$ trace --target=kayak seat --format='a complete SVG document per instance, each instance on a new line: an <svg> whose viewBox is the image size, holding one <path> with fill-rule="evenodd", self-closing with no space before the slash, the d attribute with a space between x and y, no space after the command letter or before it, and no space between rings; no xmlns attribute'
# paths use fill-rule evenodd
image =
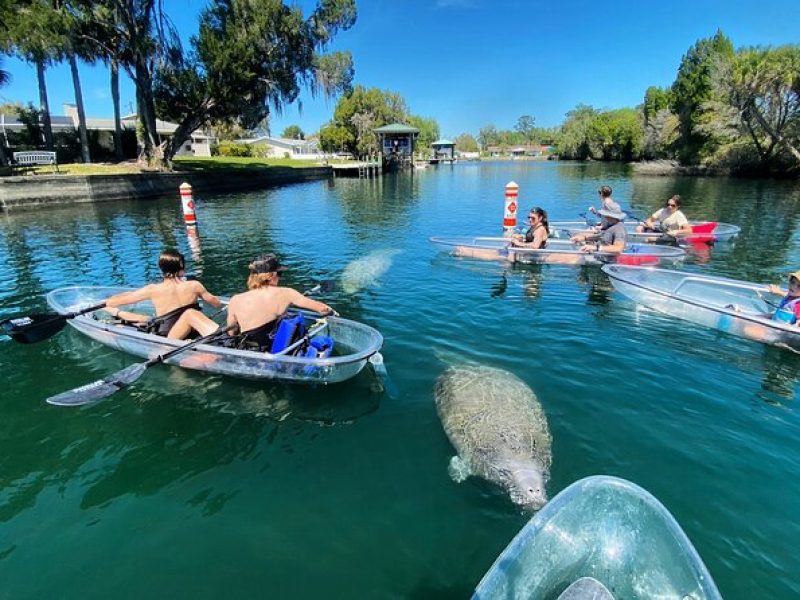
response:
<svg viewBox="0 0 800 600"><path fill-rule="evenodd" d="M659 260L657 256L644 254L638 255L625 255L623 254L618 256L616 262L621 265L644 266L658 264Z"/></svg>

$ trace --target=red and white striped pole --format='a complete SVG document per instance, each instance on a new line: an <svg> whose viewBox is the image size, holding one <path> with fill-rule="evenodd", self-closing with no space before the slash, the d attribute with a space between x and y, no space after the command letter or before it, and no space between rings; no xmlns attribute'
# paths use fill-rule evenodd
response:
<svg viewBox="0 0 800 600"><path fill-rule="evenodd" d="M517 218L519 185L512 181L505 186L504 218L503 225L504 233L509 233L515 229L517 224Z"/></svg>
<svg viewBox="0 0 800 600"><path fill-rule="evenodd" d="M196 226L197 224L195 209L192 193L192 187L189 183L185 182L179 186L180 197L181 197L184 221L187 226Z"/></svg>

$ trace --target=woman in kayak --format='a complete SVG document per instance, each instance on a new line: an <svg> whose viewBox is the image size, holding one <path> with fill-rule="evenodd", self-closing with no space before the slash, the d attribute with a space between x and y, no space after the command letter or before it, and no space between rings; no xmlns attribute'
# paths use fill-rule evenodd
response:
<svg viewBox="0 0 800 600"><path fill-rule="evenodd" d="M656 211L642 224L636 227L638 232L667 232L673 235L688 234L692 233L692 228L681 209L682 202L679 195L674 195L668 200L663 208Z"/></svg>
<svg viewBox="0 0 800 600"><path fill-rule="evenodd" d="M201 312L198 303L199 299L217 308L222 307L222 302L199 282L185 280L185 259L181 253L173 249L166 249L160 255L158 264L163 276L162 282L145 286L140 289L115 295L106 300L106 311L124 322L133 323L149 332L175 339L184 339L190 335L192 331L196 331L201 335L209 335L219 326ZM125 311L121 311L118 307L139 302L150 299L155 308L156 317Z"/></svg>
<svg viewBox="0 0 800 600"><path fill-rule="evenodd" d="M228 326L234 328L234 340L239 344L245 342L249 345L256 345L261 349L270 349L271 336L281 318L290 306L308 309L325 315L334 313L333 309L328 305L310 298L291 288L279 286L280 275L285 269L274 254L266 254L256 259L248 265L250 273L247 282L248 291L232 296L228 306Z"/></svg>
<svg viewBox="0 0 800 600"><path fill-rule="evenodd" d="M784 290L776 285L770 285L769 289L770 293L782 295L784 296L781 301L772 317L773 319L795 325L797 324L800 317L800 271L795 271L789 275L788 290Z"/></svg>
<svg viewBox="0 0 800 600"><path fill-rule="evenodd" d="M610 209L602 209L597 212L603 219L600 232L591 231L577 234L569 239L574 243L584 243L581 249L584 252L622 253L625 247L627 233L622 221L626 216L617 203L613 202Z"/></svg>
<svg viewBox="0 0 800 600"><path fill-rule="evenodd" d="M530 226L525 235L519 234L514 234L511 239L511 246L518 247L536 249L544 249L550 233L547 214L542 208L534 207L529 211L528 218Z"/></svg>

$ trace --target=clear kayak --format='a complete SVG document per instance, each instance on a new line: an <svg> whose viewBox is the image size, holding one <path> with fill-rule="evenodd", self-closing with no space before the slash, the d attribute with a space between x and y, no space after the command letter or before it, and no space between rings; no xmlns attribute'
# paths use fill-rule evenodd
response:
<svg viewBox="0 0 800 600"><path fill-rule="evenodd" d="M676 240L680 243L703 243L726 242L733 240L740 232L740 227L731 224L712 221L690 221L693 230L691 234L671 235L660 232L637 232L636 228L641 223L626 221L625 225L629 239L634 242L653 243L672 243ZM574 235L591 231L590 224L585 221L555 221L550 224L551 236L558 239L567 239Z"/></svg>
<svg viewBox="0 0 800 600"><path fill-rule="evenodd" d="M366 325L343 318L327 316L315 327L308 328L310 333L328 336L334 339L334 354L324 358L314 358L235 349L205 343L167 360L167 364L213 373L251 379L266 379L302 383L326 384L344 381L357 375L382 346L384 340L378 331ZM186 341L168 339L162 336L145 333L135 328L102 318L102 311L69 319L69 324L85 335L103 344L136 356L152 358L184 345ZM61 315L97 304L107 297L128 290L116 287L70 287L51 291L46 298L50 307ZM148 302L140 306L133 305L129 310L146 314L153 311ZM310 316L314 314L301 311Z"/></svg>
<svg viewBox="0 0 800 600"><path fill-rule="evenodd" d="M753 283L687 272L609 265L603 268L616 289L636 302L654 310L728 333L768 344L791 348L800 352L800 328L785 322L773 319L774 308L764 299L770 293L767 286Z"/></svg>
<svg viewBox="0 0 800 600"><path fill-rule="evenodd" d="M517 263L530 264L560 264L577 265L609 263L643 265L675 264L685 258L685 252L682 248L645 244L628 244L621 254L596 252L588 253L581 251L581 247L566 240L549 239L545 249L513 248L507 238L499 237L459 236L431 237L430 242L456 256L492 260L505 260Z"/></svg>
<svg viewBox="0 0 800 600"><path fill-rule="evenodd" d="M526 524L501 554L476 588L473 599L621 600L658 598L665 600L722 600L715 584L695 548L667 509L648 492L626 480L605 476L595 476L583 479L571 485L556 496Z"/></svg>

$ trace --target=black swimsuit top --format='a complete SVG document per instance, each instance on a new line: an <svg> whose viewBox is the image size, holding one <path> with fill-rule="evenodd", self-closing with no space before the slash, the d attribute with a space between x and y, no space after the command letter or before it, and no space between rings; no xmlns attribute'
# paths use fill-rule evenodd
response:
<svg viewBox="0 0 800 600"><path fill-rule="evenodd" d="M526 232L525 241L526 243L530 243L534 241L535 237L534 235L536 230L540 227L544 227L544 225L540 223L534 227L528 228L530 229ZM545 240L539 249L544 249L547 243L545 238Z"/></svg>

